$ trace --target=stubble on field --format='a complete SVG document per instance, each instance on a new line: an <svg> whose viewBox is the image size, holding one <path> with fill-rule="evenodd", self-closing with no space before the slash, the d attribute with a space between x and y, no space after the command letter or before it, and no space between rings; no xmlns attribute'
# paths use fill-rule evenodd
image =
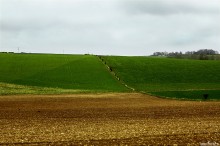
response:
<svg viewBox="0 0 220 146"><path fill-rule="evenodd" d="M8 144L45 145L49 144L54 145L86 145L110 145L119 144L123 145L166 144L197 144L209 142L213 142L220 143L220 102L179 101L177 100L162 99L143 94L133 93L129 93L115 94L87 94L65 95L36 95L14 96L0 96L0 144Z"/></svg>

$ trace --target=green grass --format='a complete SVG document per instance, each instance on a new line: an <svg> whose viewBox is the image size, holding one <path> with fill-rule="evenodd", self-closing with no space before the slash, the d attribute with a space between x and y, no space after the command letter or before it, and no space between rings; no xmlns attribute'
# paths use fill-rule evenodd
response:
<svg viewBox="0 0 220 146"><path fill-rule="evenodd" d="M196 100L211 100L209 99L214 100L212 99L220 100L220 90L197 90L195 91L167 91L155 92L151 92L152 95L162 97L166 97L178 99ZM208 94L208 95L207 99L204 98L204 94Z"/></svg>
<svg viewBox="0 0 220 146"><path fill-rule="evenodd" d="M18 85L41 87L41 88L66 89L83 90L94 92L123 92L128 90L122 85L109 73L107 69L102 63L96 56L86 55L65 55L43 54L6 54L0 53L0 82Z"/></svg>
<svg viewBox="0 0 220 146"><path fill-rule="evenodd" d="M120 83L108 70L104 64L96 56L86 55L65 55L43 54L6 54L0 53L0 95L17 94L58 94L102 92L131 92L127 88ZM141 91L162 97L167 97L183 99L190 99L199 100L203 98L203 94L209 94L208 99L220 99L220 61L196 60L167 58L149 57L131 57L109 56L102 56L105 62L107 63L120 79L121 81L126 83L127 85L136 89L136 91Z"/></svg>
<svg viewBox="0 0 220 146"><path fill-rule="evenodd" d="M194 98L199 96L201 90L206 90L210 92L210 98L219 99L220 83L220 61L213 61L205 60L206 61L197 60L181 59L150 57L131 57L109 56L102 57L106 62L112 69L125 83L134 88L138 91L142 91L154 94L154 95L171 97L182 98ZM192 91L186 91L188 90L194 90ZM215 92L211 90L217 91Z"/></svg>

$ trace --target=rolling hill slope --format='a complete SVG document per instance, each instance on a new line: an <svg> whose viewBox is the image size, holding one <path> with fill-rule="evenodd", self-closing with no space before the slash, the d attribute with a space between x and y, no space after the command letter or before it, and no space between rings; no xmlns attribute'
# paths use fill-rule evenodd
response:
<svg viewBox="0 0 220 146"><path fill-rule="evenodd" d="M205 61L181 59L143 57L132 57L110 56L101 56L101 61L98 57L89 55L72 55L38 54L8 54L0 53L0 94L50 94L92 92L128 92L132 91L128 89L122 84L123 82L137 91L139 91L162 97L197 99L203 99L204 94L208 94L208 99L220 99L220 61ZM109 71L104 64L107 64L113 72L112 75ZM120 83L113 75L113 74L120 78Z"/></svg>
<svg viewBox="0 0 220 146"><path fill-rule="evenodd" d="M104 60L111 68L115 72L117 76L121 78L125 83L134 88L138 91L143 91L155 95L169 97L182 98L186 98L201 99L203 96L203 94L209 94L211 98L215 98L220 99L220 61L208 61L194 60L180 59L164 58L142 57L131 57L109 56L101 56Z"/></svg>
<svg viewBox="0 0 220 146"><path fill-rule="evenodd" d="M105 92L109 91L112 92L121 92L128 90L122 85L109 73L107 69L102 63L96 56L86 55L63 55L41 54L6 54L0 53L0 82L14 84L19 85L54 88L67 89L86 90L90 91Z"/></svg>

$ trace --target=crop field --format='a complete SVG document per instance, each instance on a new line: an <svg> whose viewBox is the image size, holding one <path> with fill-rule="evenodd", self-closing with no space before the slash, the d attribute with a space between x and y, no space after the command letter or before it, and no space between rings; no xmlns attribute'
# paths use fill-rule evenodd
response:
<svg viewBox="0 0 220 146"><path fill-rule="evenodd" d="M211 143L214 144L220 143L220 73L220 61L207 61L180 59L145 57L128 57L81 55L26 54L0 54L0 145L101 145L198 145ZM181 99L185 100L176 100L176 98Z"/></svg>
<svg viewBox="0 0 220 146"><path fill-rule="evenodd" d="M132 57L110 56L101 56L101 61L97 56L87 55L65 55L43 54L6 54L0 53L0 95L15 94L61 94L101 92L131 92L131 90L125 87L122 83L124 83L133 88L138 92L142 92L161 97L177 98L195 100L203 100L205 94L207 94L209 99L220 99L220 61L212 60L207 61L184 59L165 58L145 57ZM106 67L108 66L111 68L112 72ZM115 78L119 77L120 81Z"/></svg>
<svg viewBox="0 0 220 146"><path fill-rule="evenodd" d="M108 64L118 77L128 85L139 91L162 97L182 98L189 99L194 99L199 100L203 99L203 94L208 94L208 99L220 99L220 61L207 61L184 59L165 58L145 57L132 57L110 56L101 56L107 64Z"/></svg>
<svg viewBox="0 0 220 146"><path fill-rule="evenodd" d="M18 95L0 96L0 145L164 145L185 145L189 144L194 145L199 145L203 143L220 143L220 102L204 101L200 102L196 101L185 101L165 99L153 97L145 94L133 93L104 93L100 94L84 94L62 95Z"/></svg>
<svg viewBox="0 0 220 146"><path fill-rule="evenodd" d="M22 93L26 93L15 90L21 88L25 91L26 87L27 93L31 93L33 90L30 89L37 89L36 94L50 94L54 92L56 94L60 91L61 93L92 92L123 92L129 90L122 85L109 73L107 69L102 63L96 56L86 55L69 55L35 54L6 54L0 53L0 87L1 89L0 94L6 94L10 87L11 94ZM62 89L70 89L65 91ZM15 86L17 85L24 85L22 86Z"/></svg>

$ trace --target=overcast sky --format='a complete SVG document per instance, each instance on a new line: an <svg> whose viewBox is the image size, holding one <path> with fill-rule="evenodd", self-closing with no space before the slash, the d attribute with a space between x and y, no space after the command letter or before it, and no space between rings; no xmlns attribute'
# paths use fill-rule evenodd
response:
<svg viewBox="0 0 220 146"><path fill-rule="evenodd" d="M0 51L17 51L18 46L22 52L60 53L83 54L87 53L94 54L117 55L149 55L157 51L191 51L206 48L210 48L220 52L220 0L0 0Z"/></svg>

